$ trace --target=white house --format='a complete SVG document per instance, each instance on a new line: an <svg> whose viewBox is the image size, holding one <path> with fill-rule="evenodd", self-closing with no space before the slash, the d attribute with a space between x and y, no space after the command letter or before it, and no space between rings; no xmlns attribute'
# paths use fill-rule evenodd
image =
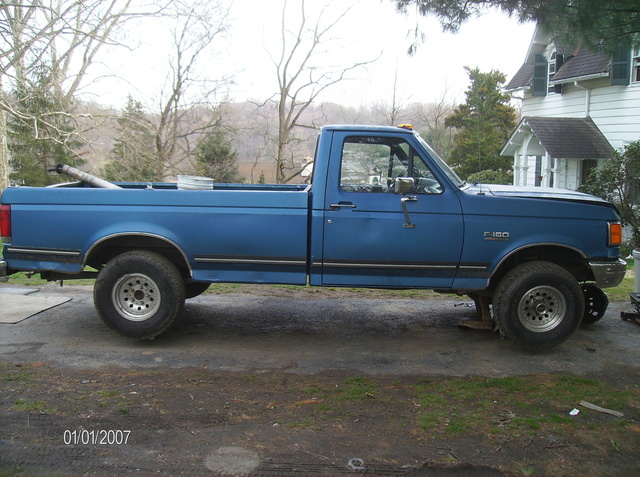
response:
<svg viewBox="0 0 640 477"><path fill-rule="evenodd" d="M522 99L522 119L500 154L514 157L514 185L531 185L575 189L587 180L590 172L598 163L611 157L613 149L621 150L627 144L640 139L640 47L622 49L612 56L592 52L578 46L560 45L541 29L537 27L529 47L525 62L504 89Z"/></svg>

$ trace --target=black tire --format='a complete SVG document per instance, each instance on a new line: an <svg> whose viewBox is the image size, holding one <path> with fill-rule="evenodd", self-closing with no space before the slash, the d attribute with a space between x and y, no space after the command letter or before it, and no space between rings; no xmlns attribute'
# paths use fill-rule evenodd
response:
<svg viewBox="0 0 640 477"><path fill-rule="evenodd" d="M582 324L585 325L592 324L600 320L604 315L608 307L609 301L606 294L593 283L582 284L582 288L585 298L585 310Z"/></svg>
<svg viewBox="0 0 640 477"><path fill-rule="evenodd" d="M509 339L529 349L550 348L563 342L578 328L583 319L585 305L583 291L573 275L561 267L550 262L534 261L519 265L505 275L496 289L493 301L494 318L497 322L502 333Z"/></svg>
<svg viewBox="0 0 640 477"><path fill-rule="evenodd" d="M188 299L196 297L200 295L206 291L210 287L211 283L205 282L189 282L185 284L186 298Z"/></svg>
<svg viewBox="0 0 640 477"><path fill-rule="evenodd" d="M94 301L95 307L102 320L111 328L126 337L141 339L151 339L166 331L182 313L185 299L185 287L183 279L178 270L168 259L156 253L148 251L132 251L116 256L99 272L94 288Z"/></svg>

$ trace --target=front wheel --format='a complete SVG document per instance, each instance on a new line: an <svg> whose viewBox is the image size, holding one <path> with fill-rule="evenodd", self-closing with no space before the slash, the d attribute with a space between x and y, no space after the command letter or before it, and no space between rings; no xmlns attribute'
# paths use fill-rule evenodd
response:
<svg viewBox="0 0 640 477"><path fill-rule="evenodd" d="M97 311L103 321L111 328L126 337L142 339L151 339L168 329L182 313L185 299L185 285L178 269L166 258L156 253L148 251L133 251L121 254L108 262L98 275L94 289L94 303Z"/></svg>
<svg viewBox="0 0 640 477"><path fill-rule="evenodd" d="M578 282L570 273L561 267L550 262L536 261L519 265L505 275L496 289L493 302L494 316L503 334L508 338L530 349L548 348L562 343L576 330L582 321L584 313L584 294Z"/></svg>

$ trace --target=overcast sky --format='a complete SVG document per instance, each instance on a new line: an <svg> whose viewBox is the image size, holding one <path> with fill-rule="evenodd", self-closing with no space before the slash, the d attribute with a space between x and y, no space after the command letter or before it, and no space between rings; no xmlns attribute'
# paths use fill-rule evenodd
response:
<svg viewBox="0 0 640 477"><path fill-rule="evenodd" d="M351 106L392 101L394 80L397 74L397 100L402 104L416 101L427 103L437 101L444 96L448 102L462 102L469 81L463 67L479 67L481 71L500 70L510 78L523 62L534 30L534 24L522 24L497 12L490 12L465 24L457 34L444 33L434 18L419 18L420 26L427 38L413 57L406 54L410 41L407 37L408 31L415 26L416 18L397 14L391 0L354 0L352 8L332 32L331 40L323 45L326 52L319 60L336 66L380 57L376 62L351 74L352 79L329 88L320 99ZM200 76L219 78L224 75L233 75L235 81L228 93L231 99L240 101L248 99L263 101L277 92L275 69L267 51L280 49L282 0L234 0L231 10L230 28L224 39L220 38L213 46L220 52L201 62ZM95 100L108 106L122 107L128 94L152 107L164 80L163 66L170 46L165 30L141 26L129 36L140 44L130 53L120 51L117 55L103 58L104 64L96 69L96 74L102 74L111 69L127 81L111 79L99 82L88 88ZM327 18L349 5L350 0L337 0L335 10L330 9ZM292 15L298 15L300 0L288 0ZM311 8L323 2L307 2L310 18L317 14Z"/></svg>

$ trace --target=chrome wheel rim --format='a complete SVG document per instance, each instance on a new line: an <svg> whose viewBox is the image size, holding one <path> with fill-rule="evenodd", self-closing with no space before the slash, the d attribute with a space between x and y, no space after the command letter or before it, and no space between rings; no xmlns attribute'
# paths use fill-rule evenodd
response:
<svg viewBox="0 0 640 477"><path fill-rule="evenodd" d="M564 297L557 288L549 286L539 286L531 289L524 294L519 303L518 308L518 317L523 326L527 329L534 332L546 332L553 329L559 325L564 318L566 311L566 302Z"/></svg>
<svg viewBox="0 0 640 477"><path fill-rule="evenodd" d="M154 316L158 309L161 299L156 283L146 275L137 273L126 275L119 279L113 288L112 296L112 300L116 308L122 316L131 321L144 321Z"/></svg>

